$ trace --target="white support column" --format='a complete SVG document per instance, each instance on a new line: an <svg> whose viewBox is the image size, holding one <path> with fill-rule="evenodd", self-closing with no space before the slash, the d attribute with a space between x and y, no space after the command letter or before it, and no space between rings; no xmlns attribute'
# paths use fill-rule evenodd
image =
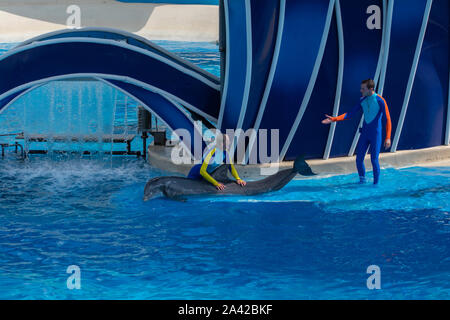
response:
<svg viewBox="0 0 450 320"><path fill-rule="evenodd" d="M236 126L236 132L241 132L238 130L242 129L242 127L247 109L250 92L251 81L252 77L253 59L253 48L252 29L251 8L251 4L250 0L245 0L246 18L246 32L247 50L247 54L246 58L247 60L246 75L244 91L239 117ZM232 157L234 157L235 152L238 145L242 136L235 136L233 140L230 148ZM241 160L241 164L245 164L245 157Z"/></svg>
<svg viewBox="0 0 450 320"><path fill-rule="evenodd" d="M383 0L383 26L382 41L380 49L380 53L377 68L375 75L374 80L377 85L377 92L382 96L384 89L384 84L386 75L389 52L392 21L393 10L394 0ZM364 119L364 114L360 121L358 126L348 154L348 156L353 156L355 152L360 136L359 129L362 127ZM388 7L386 10L386 5Z"/></svg>
<svg viewBox="0 0 450 320"><path fill-rule="evenodd" d="M315 85L320 68L324 53L329 33L332 18L335 4L335 0L330 0L325 24L318 53L315 62L313 70L304 96L299 110L297 114L296 118L291 128L285 143L282 149L279 157L279 161L283 160L287 152L297 130L306 109L308 105Z"/></svg>
<svg viewBox="0 0 450 320"><path fill-rule="evenodd" d="M333 112L332 114L335 118L339 112L342 89L345 56L345 52L344 48L345 44L344 39L342 19L341 9L339 0L336 0L335 7L337 26L338 39L339 53L339 57L338 74L336 91ZM329 158L334 137L336 125L337 123L333 122L330 124L330 128L328 138L323 158L325 160Z"/></svg>
<svg viewBox="0 0 450 320"><path fill-rule="evenodd" d="M220 109L217 123L217 127L220 131L222 125L223 117L225 109L229 82L229 78L230 56L230 43L229 20L229 11L228 0L224 0L225 25L226 27L226 48L227 52L226 57L226 63L224 81L224 85L222 93Z"/></svg>
<svg viewBox="0 0 450 320"><path fill-rule="evenodd" d="M283 36L284 25L286 10L286 0L280 0L279 19L277 33L277 37L273 56L268 78L266 84L265 90L263 96L253 128L255 129L256 135L252 135L249 142L248 147L246 151L246 156L245 163L248 163L252 150L256 146L254 146L256 138L264 113L270 93L272 86L275 73L277 68L279 55Z"/></svg>
<svg viewBox="0 0 450 320"><path fill-rule="evenodd" d="M386 33L386 29L387 9L387 0L383 0L383 22L382 33L382 37L379 55L377 67L375 74L374 81L377 86L380 79L381 69L381 62L384 56L384 50Z"/></svg>
<svg viewBox="0 0 450 320"><path fill-rule="evenodd" d="M445 145L450 145L450 65L449 68L449 84L448 101L447 115L446 132L445 141Z"/></svg>
<svg viewBox="0 0 450 320"><path fill-rule="evenodd" d="M246 16L246 28L247 50L247 64L245 85L243 98L239 117L236 129L241 129L244 119L247 108L250 91L251 80L252 76L252 68L253 50L252 41L253 43L252 34L252 28L251 9L251 5L250 0L245 0Z"/></svg>
<svg viewBox="0 0 450 320"><path fill-rule="evenodd" d="M391 34L394 5L394 0L388 0L388 6L386 24L384 50L383 60L382 63L380 76L380 80L378 84L378 91L382 96L384 89L385 81L387 69L388 61L390 46Z"/></svg>
<svg viewBox="0 0 450 320"><path fill-rule="evenodd" d="M433 0L428 0L426 6L421 28L418 40L412 65L405 94L401 112L397 126L394 138L392 145L391 152L396 152L399 140L402 130L409 102L411 96L412 90L421 52L424 39L432 6Z"/></svg>

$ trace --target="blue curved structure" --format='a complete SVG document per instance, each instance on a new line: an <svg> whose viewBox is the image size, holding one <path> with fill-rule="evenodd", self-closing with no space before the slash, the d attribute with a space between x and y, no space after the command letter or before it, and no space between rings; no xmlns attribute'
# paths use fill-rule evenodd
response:
<svg viewBox="0 0 450 320"><path fill-rule="evenodd" d="M250 0L251 16L252 68L248 101L242 125L242 129L247 130L253 127L258 113L260 104L264 93L270 72L273 58L275 52L279 19L280 15L281 4L277 1L270 1L265 5L261 7L261 1L255 0Z"/></svg>
<svg viewBox="0 0 450 320"><path fill-rule="evenodd" d="M445 0L363 0L355 2L339 0L221 0L221 27L222 73L220 79L138 36L117 30L94 28L61 31L34 38L20 45L0 58L0 110L35 86L56 79L85 76L106 81L149 107L173 129L183 128L196 135L192 117L185 110L208 119L223 131L227 129L254 129L279 130L279 149L269 145L269 153L277 153L279 159L292 160L300 153L309 158L323 158L352 155L358 142L361 118L344 125L323 126L320 122L326 113L336 115L347 111L359 100L359 86L362 79L375 78L378 93L386 98L391 113L393 145L390 151L430 147L450 143L449 59L449 2ZM251 137L247 142L247 162L251 151L259 151L257 137ZM191 151L193 145L185 145Z"/></svg>
<svg viewBox="0 0 450 320"><path fill-rule="evenodd" d="M405 90L405 96L401 105L403 109L396 113L392 129L396 129L393 148L400 150L422 148L443 144L445 132L445 124L443 120L448 112L447 108L448 94L448 71L449 67L448 34L448 1L422 1L420 9L424 8L421 13L418 9L416 13L418 26L413 30L418 34L414 48L420 56L413 56L410 69L415 73L407 74L411 77L406 79L409 83L400 80L396 76L392 76ZM422 31L424 36L423 43L419 43L418 39ZM398 7L394 14L405 14ZM394 91L394 84L386 89ZM396 55L395 62L401 63ZM442 28L447 24L447 30ZM427 9L432 11L427 13Z"/></svg>
<svg viewBox="0 0 450 320"><path fill-rule="evenodd" d="M168 128L172 131L182 128L186 130L191 137L197 136L201 136L201 132L194 124L194 122L189 113L179 104L163 95L156 93L144 87L123 81L122 79L112 76L108 76L104 78L100 78L94 75L85 74L79 75L62 76L54 80L85 80L88 78L102 82L115 88L133 99L141 106L151 112L164 121ZM0 113L15 101L25 94L49 82L45 81L41 83L19 91L0 101L1 106ZM196 155L195 150L197 147L194 140L182 140L182 147L195 158ZM203 140L201 146L202 150L207 146Z"/></svg>
<svg viewBox="0 0 450 320"><path fill-rule="evenodd" d="M268 92L267 98L262 102L257 121L254 125L255 129L278 129L280 137L280 157L284 158L283 149L289 142L290 136L297 125L296 121L301 120L309 99L308 92L314 82L314 71L318 69L321 52L325 45L332 16L334 0L306 1L294 1L286 0L281 20L284 26L279 29L280 45L271 86L266 88ZM315 29L317 33L310 32Z"/></svg>
<svg viewBox="0 0 450 320"><path fill-rule="evenodd" d="M390 108L393 125L393 146L391 151L430 147L447 143L445 137L450 130L448 123L449 85L448 43L449 39L449 2L444 0L422 0L413 2L404 0L364 0L356 2L332 1L306 1L273 0L258 3L250 1L235 3L224 1L228 33L224 82L225 103L220 110L231 120L222 122L222 129L256 129L279 130L280 159L292 160L299 154L304 154L309 158L353 155L359 136L359 127L362 122L357 120L343 126L323 127L320 122L325 115L347 112L359 99L359 86L362 79L372 78L376 80L378 92L385 97ZM250 153L257 140L251 138L246 152ZM238 117L245 110L245 116L243 120ZM244 85L244 79L250 80L250 85ZM265 19L266 25L262 25L260 19ZM245 87L250 88L246 97ZM234 101L228 100L229 95Z"/></svg>
<svg viewBox="0 0 450 320"><path fill-rule="evenodd" d="M342 113L358 103L359 97L359 87L361 80L370 78L374 79L379 61L382 39L382 30L371 30L367 28L366 24L351 18L359 15L358 13L365 12L368 7L372 5L378 5L381 9L382 5L382 1L364 0L355 2L352 6L341 6L344 43L344 56L343 63L344 67L342 88L340 98L340 107L339 113ZM330 156L344 156L348 154L351 147L352 141L359 124L358 118L344 125L337 125L331 150ZM316 90L320 90L321 86L320 83Z"/></svg>
<svg viewBox="0 0 450 320"><path fill-rule="evenodd" d="M334 134L328 126L317 126L317 118L319 114L332 114L336 96L338 98L335 112L339 111L339 99L338 95L342 91L339 86L340 72L340 67L344 68L344 62L340 63L340 59L346 57L340 49L345 49L339 46L338 40L338 27L340 18L337 14L339 7L339 0L335 4L336 9L332 20L323 58L318 75L315 88L312 92L310 100L299 125L299 129L296 131L287 153L290 154L298 152L298 154L306 154L312 158L321 158L326 148L329 134ZM315 140L314 144L308 143Z"/></svg>
<svg viewBox="0 0 450 320"><path fill-rule="evenodd" d="M190 116L187 112L183 112L182 107L172 100L160 94L155 93L143 87L121 81L100 79L118 89L138 102L149 111L154 113L165 122L169 129L173 131L182 128L188 131L190 137L201 136L202 133L198 130ZM196 154L195 149L196 147L194 138L187 141L182 140L182 146L184 146L186 151L194 157ZM206 146L205 142L202 140L201 150L203 150Z"/></svg>
<svg viewBox="0 0 450 320"><path fill-rule="evenodd" d="M224 6L226 25L226 46L227 50L226 59L226 67L224 85L218 123L218 128L224 131L227 129L235 129L239 127L245 113L246 108L248 101L249 89L252 65L252 52L251 29L250 30L251 20L249 13L251 10L249 0L241 1L236 1L224 0Z"/></svg>
<svg viewBox="0 0 450 320"><path fill-rule="evenodd" d="M147 50L194 72L215 84L216 85L220 85L220 79L214 75L186 60L172 53L142 37L125 31L105 28L89 28L77 29L69 29L61 30L38 36L30 39L19 44L16 48L22 47L37 42L56 39L75 38L85 38L98 39L113 40Z"/></svg>
<svg viewBox="0 0 450 320"><path fill-rule="evenodd" d="M217 115L211 107L218 104L219 96L218 86L195 73L155 54L110 40L79 38L62 39L42 41L11 50L0 58L0 72L3 76L0 80L0 98L12 94L18 88L47 79L64 75L84 73L116 75L129 78L153 86L155 90L170 97L196 112L214 120ZM174 87L172 79L178 79L179 83ZM160 74L171 75L162 78Z"/></svg>
<svg viewBox="0 0 450 320"><path fill-rule="evenodd" d="M448 32L449 18L448 14L449 10L449 4L445 1L434 1L432 7L429 21L422 49L421 56L416 75L412 94L405 122L403 126L403 132L400 138L398 149L425 148L423 147L445 144L444 137L446 133L450 134L450 127L446 127L445 119L450 116L449 81L449 36ZM427 128L428 132L424 136L420 126ZM422 109L423 104L427 106L427 110L424 114ZM418 114L422 114L420 124Z"/></svg>
<svg viewBox="0 0 450 320"><path fill-rule="evenodd" d="M192 136L199 135L190 114L182 107L186 107L192 114L198 114L212 121L217 121L220 95L220 81L217 77L178 57L144 39L125 32L107 29L86 28L81 30L66 30L55 32L31 39L21 44L0 58L0 69L3 76L0 82L0 112L25 93L50 81L83 77L94 78L106 82L132 97L161 118L171 130L186 129ZM194 157L194 140L182 144ZM157 81L159 74L171 74L164 83ZM183 79L183 85L173 85L171 78Z"/></svg>
<svg viewBox="0 0 450 320"><path fill-rule="evenodd" d="M388 61L384 94L389 104L392 122L392 128L393 136L398 133L398 123L405 95L407 91L408 80L413 63L417 44L420 33L427 0L414 1L414 6L406 5L407 3L402 0L395 0L393 8L391 39ZM407 33L404 25L408 20L409 25Z"/></svg>

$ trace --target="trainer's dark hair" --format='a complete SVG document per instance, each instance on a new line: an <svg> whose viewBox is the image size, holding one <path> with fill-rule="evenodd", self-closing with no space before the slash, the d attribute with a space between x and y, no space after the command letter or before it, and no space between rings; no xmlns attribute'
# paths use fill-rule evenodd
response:
<svg viewBox="0 0 450 320"><path fill-rule="evenodd" d="M363 84L365 84L369 90L373 90L375 88L375 84L374 80L370 79L365 79L367 80L363 80L362 83Z"/></svg>

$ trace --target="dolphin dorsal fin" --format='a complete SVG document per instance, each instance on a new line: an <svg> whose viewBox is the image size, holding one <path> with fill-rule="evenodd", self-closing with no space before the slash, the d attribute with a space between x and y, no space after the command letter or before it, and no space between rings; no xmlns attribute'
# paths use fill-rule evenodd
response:
<svg viewBox="0 0 450 320"><path fill-rule="evenodd" d="M229 180L228 175L227 176L229 168L227 167L230 165L226 164L223 164L214 170L211 175L215 180L220 181L224 181Z"/></svg>
<svg viewBox="0 0 450 320"><path fill-rule="evenodd" d="M306 162L304 158L304 156L299 156L295 159L294 163L293 170L301 175L306 176L311 176L316 175L316 174L312 172L312 170L308 164Z"/></svg>

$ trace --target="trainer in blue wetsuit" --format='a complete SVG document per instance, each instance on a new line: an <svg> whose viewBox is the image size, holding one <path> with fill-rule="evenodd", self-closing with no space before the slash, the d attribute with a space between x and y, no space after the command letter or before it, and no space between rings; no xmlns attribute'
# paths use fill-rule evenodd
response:
<svg viewBox="0 0 450 320"><path fill-rule="evenodd" d="M386 149L390 147L391 127L391 122L389 110L386 102L384 98L374 92L374 85L373 80L364 80L361 86L361 92L363 96L358 104L349 112L336 117L327 116L323 123L327 123L346 120L350 119L362 110L364 115L364 122L360 132L361 133L357 149L356 163L361 183L365 183L365 171L364 160L366 153L369 148L373 170L374 184L378 184L380 173L380 167L378 159L382 143L382 123L386 123L386 136L384 145Z"/></svg>

